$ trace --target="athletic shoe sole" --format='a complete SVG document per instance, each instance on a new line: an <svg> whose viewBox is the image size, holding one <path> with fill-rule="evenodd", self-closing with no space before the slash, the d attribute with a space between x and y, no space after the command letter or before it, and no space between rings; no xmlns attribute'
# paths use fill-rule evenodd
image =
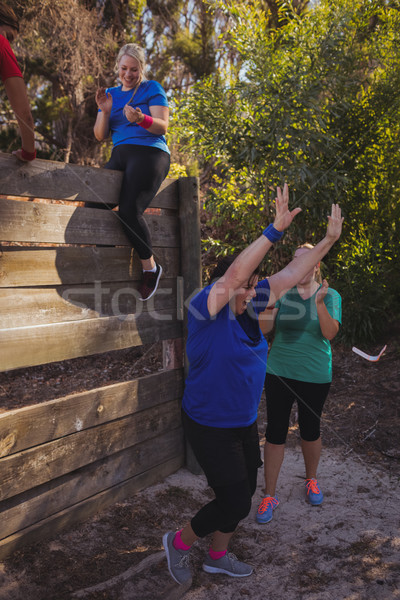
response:
<svg viewBox="0 0 400 600"><path fill-rule="evenodd" d="M253 569L248 573L242 574L234 573L230 571L223 569L206 565L204 563L202 567L205 572L214 574L219 573L226 574L232 577L246 577L252 574L253 573Z"/></svg>
<svg viewBox="0 0 400 600"><path fill-rule="evenodd" d="M160 278L163 271L161 265L157 265L161 268L160 269L155 285L154 289L148 297L144 298L139 297L139 300L143 302L147 301L154 295L157 290Z"/></svg>

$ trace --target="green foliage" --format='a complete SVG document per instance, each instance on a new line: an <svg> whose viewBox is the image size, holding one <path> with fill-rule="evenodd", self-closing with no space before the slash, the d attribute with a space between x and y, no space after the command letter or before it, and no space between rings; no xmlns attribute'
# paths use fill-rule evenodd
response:
<svg viewBox="0 0 400 600"><path fill-rule="evenodd" d="M303 211L285 236L286 246L273 266L281 269L296 244L308 241L316 243L324 233L331 202L340 202L345 215L344 235L325 260L332 279L343 292L347 341L372 338L387 315L398 288L393 275L393 266L398 258L399 239L397 198L400 185L400 106L400 13L385 3L371 0L322 0L302 15L293 10L288 2L267 3L274 11L259 2L244 1L237 3L222 0L210 3L229 14L231 27L225 42L240 55L240 68L224 81L216 74L201 80L180 103L177 136L184 149L195 154L203 167L212 168L213 177L209 187L205 207L212 215L212 225L218 234L205 242L205 250L212 248L218 254L236 251L256 237L273 216L274 189L285 181L289 182L292 207L299 205ZM347 317L357 307L359 320ZM388 243L383 251L385 234ZM357 297L362 298L360 311Z"/></svg>

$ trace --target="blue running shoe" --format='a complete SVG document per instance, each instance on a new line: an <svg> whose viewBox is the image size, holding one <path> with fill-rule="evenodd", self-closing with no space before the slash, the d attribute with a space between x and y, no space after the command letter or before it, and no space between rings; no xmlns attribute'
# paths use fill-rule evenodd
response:
<svg viewBox="0 0 400 600"><path fill-rule="evenodd" d="M319 487L316 479L306 479L305 484L306 488L306 492L307 498L311 505L316 506L322 504L324 496Z"/></svg>
<svg viewBox="0 0 400 600"><path fill-rule="evenodd" d="M273 516L273 510L280 504L276 497L266 496L261 502L258 509L256 519L258 523L263 524L267 523L271 521Z"/></svg>

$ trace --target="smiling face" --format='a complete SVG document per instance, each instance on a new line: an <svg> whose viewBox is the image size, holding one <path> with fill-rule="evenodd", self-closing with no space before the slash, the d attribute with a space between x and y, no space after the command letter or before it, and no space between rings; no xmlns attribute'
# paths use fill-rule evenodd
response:
<svg viewBox="0 0 400 600"><path fill-rule="evenodd" d="M255 288L258 282L258 275L254 274L249 280L246 285L238 289L232 299L231 307L235 315L243 314L247 308L248 303L256 296Z"/></svg>
<svg viewBox="0 0 400 600"><path fill-rule="evenodd" d="M127 91L134 88L141 80L142 76L141 68L138 60L128 55L123 55L120 60L118 64L118 75L120 80L122 84L122 90Z"/></svg>

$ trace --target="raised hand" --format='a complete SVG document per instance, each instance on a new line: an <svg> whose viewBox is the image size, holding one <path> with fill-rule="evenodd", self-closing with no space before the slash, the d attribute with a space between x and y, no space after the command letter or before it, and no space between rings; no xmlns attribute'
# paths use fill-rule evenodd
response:
<svg viewBox="0 0 400 600"><path fill-rule="evenodd" d="M111 113L113 101L112 100L112 96L110 93L106 93L106 89L103 87L97 90L95 98L98 107L103 113L107 114Z"/></svg>
<svg viewBox="0 0 400 600"><path fill-rule="evenodd" d="M294 217L300 212L301 212L301 208L296 208L291 211L290 212L288 207L289 199L289 189L287 184L285 183L282 191L280 187L277 187L277 196L275 200L276 206L276 215L273 226L279 231L284 231L291 223Z"/></svg>
<svg viewBox="0 0 400 600"><path fill-rule="evenodd" d="M342 230L342 224L344 219L341 215L341 207L337 204L332 204L331 214L328 218L328 223L326 237L331 240L336 241L340 237Z"/></svg>
<svg viewBox="0 0 400 600"><path fill-rule="evenodd" d="M316 304L321 303L325 300L324 299L327 294L329 288L329 284L325 278L322 283L322 285L317 292L315 298Z"/></svg>

